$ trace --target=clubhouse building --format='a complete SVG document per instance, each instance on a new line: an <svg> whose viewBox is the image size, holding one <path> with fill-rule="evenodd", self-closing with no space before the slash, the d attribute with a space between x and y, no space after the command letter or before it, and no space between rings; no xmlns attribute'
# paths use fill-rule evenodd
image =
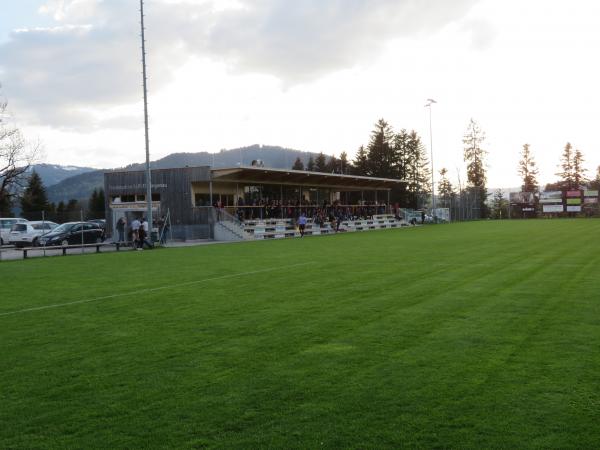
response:
<svg viewBox="0 0 600 450"><path fill-rule="evenodd" d="M174 239L219 239L223 230L219 223L228 222L227 228L233 228L232 233L239 234L234 222L249 223L257 237L263 228L270 226L291 229L290 225L301 212L310 213L316 208L337 207L354 216L378 216L391 215L390 191L404 181L399 180L339 174L267 168L255 166L239 166L228 168L213 168L209 166L151 170L153 219L168 217L170 224L170 233ZM129 224L134 218L147 215L146 171L111 171L104 174L107 221L109 231L114 230L117 220L123 216ZM272 237L282 237L274 233Z"/></svg>

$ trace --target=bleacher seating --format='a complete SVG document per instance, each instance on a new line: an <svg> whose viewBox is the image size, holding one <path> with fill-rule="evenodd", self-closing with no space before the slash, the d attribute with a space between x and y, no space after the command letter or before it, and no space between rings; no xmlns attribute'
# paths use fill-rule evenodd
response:
<svg viewBox="0 0 600 450"><path fill-rule="evenodd" d="M299 237L300 233L292 219L266 219L264 220L248 220L243 223L243 229L251 238L258 239L277 239L295 237ZM346 220L341 222L339 232L347 232L364 231L396 228L407 225L404 221L397 220L393 215L390 214L374 215L372 219L360 220ZM310 236L330 234L335 234L335 225L327 222L319 226L312 221L312 219L308 219L305 231L305 235Z"/></svg>

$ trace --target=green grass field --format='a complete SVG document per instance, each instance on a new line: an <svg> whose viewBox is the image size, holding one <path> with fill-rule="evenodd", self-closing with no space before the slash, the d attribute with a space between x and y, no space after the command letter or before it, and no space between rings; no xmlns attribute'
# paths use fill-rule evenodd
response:
<svg viewBox="0 0 600 450"><path fill-rule="evenodd" d="M0 263L0 448L400 448L600 448L600 220L541 220L471 223L299 239L43 259Z"/></svg>

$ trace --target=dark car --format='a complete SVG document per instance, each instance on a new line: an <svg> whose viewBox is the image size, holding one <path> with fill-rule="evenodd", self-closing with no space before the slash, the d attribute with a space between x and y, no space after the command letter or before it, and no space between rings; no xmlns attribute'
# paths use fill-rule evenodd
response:
<svg viewBox="0 0 600 450"><path fill-rule="evenodd" d="M94 223L84 222L68 222L59 226L50 232L43 235L39 238L39 244L43 246L66 245L75 245L95 243L101 243L104 239L104 230Z"/></svg>
<svg viewBox="0 0 600 450"><path fill-rule="evenodd" d="M104 219L90 219L86 221L89 223L93 223L98 225L101 229L105 230L106 228L106 220Z"/></svg>

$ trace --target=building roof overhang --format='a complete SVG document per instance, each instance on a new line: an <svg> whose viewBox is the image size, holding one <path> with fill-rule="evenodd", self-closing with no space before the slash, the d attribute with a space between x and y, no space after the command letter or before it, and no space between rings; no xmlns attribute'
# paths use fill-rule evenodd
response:
<svg viewBox="0 0 600 450"><path fill-rule="evenodd" d="M406 182L402 180L339 174L268 168L252 166L240 166L231 168L211 169L211 177L213 181L232 182L246 184L270 184L304 186L309 187L336 188L347 190L388 190Z"/></svg>

